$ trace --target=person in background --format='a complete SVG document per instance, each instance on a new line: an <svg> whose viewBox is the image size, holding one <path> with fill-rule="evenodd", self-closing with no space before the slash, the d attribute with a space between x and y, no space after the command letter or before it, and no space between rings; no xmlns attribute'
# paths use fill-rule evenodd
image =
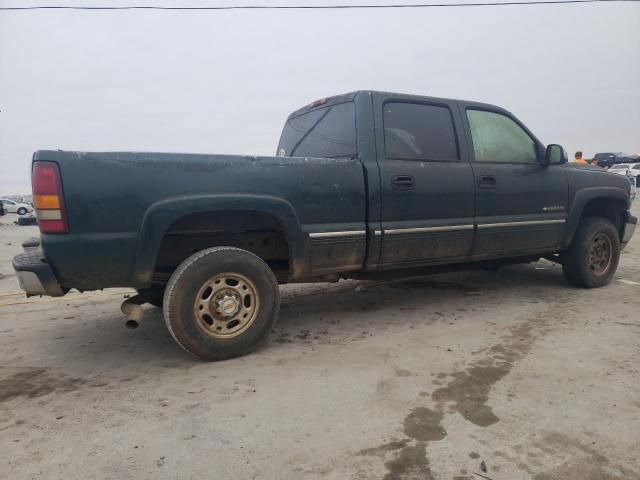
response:
<svg viewBox="0 0 640 480"><path fill-rule="evenodd" d="M573 161L577 164L587 165L587 164L586 160L583 159L583 155L582 151L577 151L574 156L575 160Z"/></svg>

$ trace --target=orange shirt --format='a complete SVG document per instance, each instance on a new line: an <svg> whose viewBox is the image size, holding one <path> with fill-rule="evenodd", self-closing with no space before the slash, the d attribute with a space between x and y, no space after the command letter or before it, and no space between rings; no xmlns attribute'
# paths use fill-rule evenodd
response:
<svg viewBox="0 0 640 480"><path fill-rule="evenodd" d="M588 163L582 158L577 158L576 160L575 158L575 163L579 164L583 164L585 165Z"/></svg>

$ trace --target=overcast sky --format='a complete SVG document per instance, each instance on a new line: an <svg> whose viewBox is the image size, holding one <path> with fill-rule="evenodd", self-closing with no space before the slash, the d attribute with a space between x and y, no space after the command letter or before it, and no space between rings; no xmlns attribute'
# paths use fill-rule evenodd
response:
<svg viewBox="0 0 640 480"><path fill-rule="evenodd" d="M640 3L602 3L592 4L415 9L194 12L132 11L103 12L53 11L0 12L0 194L30 193L29 169L32 152L39 149L172 151L274 155L281 128L287 113L318 98L359 89L373 89L477 100L497 104L514 112L545 143L562 143L571 154L581 148L588 157L599 151L623 151L640 154ZM64 5L172 4L166 1L49 1L40 3ZM330 0L271 0L270 4L328 4ZM25 5L29 2L0 0L0 6ZM181 4L232 4L228 2L185 1Z"/></svg>

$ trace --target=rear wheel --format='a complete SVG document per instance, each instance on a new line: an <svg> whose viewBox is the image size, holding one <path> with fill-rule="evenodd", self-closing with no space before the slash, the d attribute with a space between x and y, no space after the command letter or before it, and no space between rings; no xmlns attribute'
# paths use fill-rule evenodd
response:
<svg viewBox="0 0 640 480"><path fill-rule="evenodd" d="M567 252L563 256L563 269L566 279L573 285L586 288L594 288L604 286L610 282L618 266L620 251L620 240L615 226L607 219L595 217L588 217L582 220L575 237Z"/></svg>
<svg viewBox="0 0 640 480"><path fill-rule="evenodd" d="M165 292L163 309L166 323L175 340L189 353L196 357L207 360L220 360L241 356L253 350L264 340L276 320L279 308L279 293L277 281L272 271L264 261L250 252L232 247L215 247L197 253L185 260L175 271L169 281Z"/></svg>

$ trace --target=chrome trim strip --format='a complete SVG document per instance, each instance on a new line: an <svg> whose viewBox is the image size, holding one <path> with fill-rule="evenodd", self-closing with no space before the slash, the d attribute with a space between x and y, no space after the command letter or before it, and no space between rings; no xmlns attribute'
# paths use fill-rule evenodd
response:
<svg viewBox="0 0 640 480"><path fill-rule="evenodd" d="M482 224L478 224L478 229L485 229L505 227L516 226L530 226L535 225L558 224L567 222L565 219L554 219L552 220L538 220L526 221L506 222L496 223Z"/></svg>
<svg viewBox="0 0 640 480"><path fill-rule="evenodd" d="M381 236L383 232L389 235L401 234L422 233L462 231L474 230L474 225L468 224L462 225L454 225L427 227L402 228L394 229L374 230L375 236ZM478 224L478 229L486 229L513 226L525 226L566 223L566 219L553 219L551 220L539 220L495 223L483 224ZM365 236L366 231L361 230L355 231L317 232L308 233L310 238L356 237Z"/></svg>
<svg viewBox="0 0 640 480"><path fill-rule="evenodd" d="M451 225L447 226L421 227L412 228L392 229L385 229L383 233L391 235L395 234L418 233L445 232L448 231L460 231L473 230L474 225Z"/></svg>
<svg viewBox="0 0 640 480"><path fill-rule="evenodd" d="M346 237L363 236L367 233L363 230L356 231L348 231L326 232L313 232L309 233L309 238L325 238L342 237Z"/></svg>

